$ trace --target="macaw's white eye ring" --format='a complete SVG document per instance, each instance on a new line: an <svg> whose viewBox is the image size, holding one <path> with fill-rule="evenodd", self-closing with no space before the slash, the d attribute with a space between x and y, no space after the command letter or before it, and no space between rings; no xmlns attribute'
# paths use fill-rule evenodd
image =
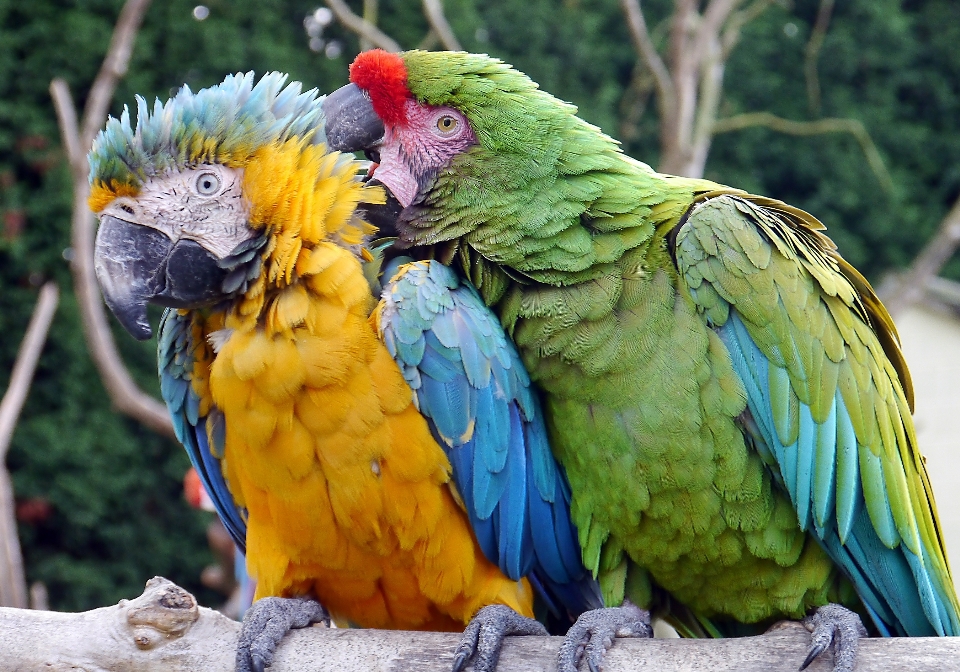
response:
<svg viewBox="0 0 960 672"><path fill-rule="evenodd" d="M221 181L218 175L213 172L204 172L197 177L196 184L196 189L199 194L206 196L210 196L219 192L221 187Z"/></svg>
<svg viewBox="0 0 960 672"><path fill-rule="evenodd" d="M442 133L446 135L456 131L459 125L459 121L454 116L447 114L439 117L436 122L437 129Z"/></svg>

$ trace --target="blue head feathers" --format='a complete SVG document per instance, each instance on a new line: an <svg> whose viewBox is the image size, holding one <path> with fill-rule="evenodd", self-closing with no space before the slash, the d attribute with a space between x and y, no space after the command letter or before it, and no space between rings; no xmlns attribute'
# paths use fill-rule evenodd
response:
<svg viewBox="0 0 960 672"><path fill-rule="evenodd" d="M139 186L144 180L167 171L204 163L220 163L226 165L242 165L254 151L266 144L297 137L314 144L324 143L322 101L315 88L301 94L302 85L295 81L284 87L287 75L277 72L268 73L255 84L253 72L227 76L221 84L193 93L186 84L176 95L164 104L156 100L151 113L144 98L137 96L137 119L135 128L131 125L129 111L126 106L119 120L111 117L94 142L89 156L91 184Z"/></svg>

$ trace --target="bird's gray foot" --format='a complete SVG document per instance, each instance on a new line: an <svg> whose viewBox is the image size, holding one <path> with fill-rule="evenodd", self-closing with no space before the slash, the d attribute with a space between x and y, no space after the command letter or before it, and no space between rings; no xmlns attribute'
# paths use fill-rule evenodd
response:
<svg viewBox="0 0 960 672"><path fill-rule="evenodd" d="M452 672L459 672L474 657L474 672L495 672L504 638L510 635L530 635L547 636L548 632L540 622L520 615L512 609L503 605L493 605L481 608L467 626L455 653Z"/></svg>
<svg viewBox="0 0 960 672"><path fill-rule="evenodd" d="M803 670L833 643L834 649L834 672L852 672L855 667L860 638L868 635L859 615L839 605L831 603L818 608L814 613L803 619L802 623L812 634L811 648L799 670Z"/></svg>
<svg viewBox="0 0 960 672"><path fill-rule="evenodd" d="M558 672L577 672L581 661L585 658L590 672L599 672L602 668L602 662L607 649L611 646L615 637L634 637L649 638L654 636L649 613L626 600L620 608L603 608L585 612L568 631L558 653Z"/></svg>
<svg viewBox="0 0 960 672"><path fill-rule="evenodd" d="M243 619L236 656L236 672L262 672L271 664L276 647L289 630L306 627L313 623L325 622L329 626L329 616L321 605L314 600L303 598L285 598L269 597L258 600L247 611Z"/></svg>

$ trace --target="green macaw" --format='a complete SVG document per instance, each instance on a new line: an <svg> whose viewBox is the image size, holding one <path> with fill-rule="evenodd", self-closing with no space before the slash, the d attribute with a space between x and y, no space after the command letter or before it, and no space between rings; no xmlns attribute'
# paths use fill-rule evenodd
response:
<svg viewBox="0 0 960 672"><path fill-rule="evenodd" d="M786 204L707 181L664 175L623 154L615 141L576 116L576 108L542 91L528 77L492 57L464 53L371 51L359 55L350 68L351 83L327 97L327 136L334 149L367 152L378 164L372 174L399 201L395 249L450 265L475 286L516 344L543 399L552 449L568 474L584 563L599 578L608 611L586 614L567 636L560 669L574 669L586 644L589 665L599 665L604 649L590 638L610 638L630 616L615 608L628 602L661 612L688 636L746 633L775 619L808 617L814 636L808 663L837 637L837 669L851 669L864 625L841 604L867 617L881 635L960 635L960 615L929 482L912 425L912 387L892 320L866 280L838 254L817 218Z"/></svg>

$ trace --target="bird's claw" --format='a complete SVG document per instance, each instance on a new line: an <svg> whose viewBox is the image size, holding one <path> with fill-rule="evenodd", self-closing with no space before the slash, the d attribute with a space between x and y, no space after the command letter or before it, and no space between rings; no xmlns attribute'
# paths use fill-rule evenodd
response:
<svg viewBox="0 0 960 672"><path fill-rule="evenodd" d="M604 655L616 637L630 637L651 638L653 634L649 612L625 600L622 607L597 609L583 613L567 633L558 653L558 672L577 672L581 661L585 658L590 672L600 672Z"/></svg>
<svg viewBox="0 0 960 672"><path fill-rule="evenodd" d="M507 635L534 635L545 636L549 633L542 624L535 620L522 616L509 607L502 605L491 605L480 609L467 626L455 653L452 672L460 672L470 659L475 658L474 667L475 672L495 672L504 639Z"/></svg>
<svg viewBox="0 0 960 672"><path fill-rule="evenodd" d="M828 604L819 608L812 614L803 619L802 623L812 634L811 648L799 670L803 671L824 651L833 644L834 648L834 672L853 672L855 667L860 638L868 635L859 615L837 604Z"/></svg>
<svg viewBox="0 0 960 672"><path fill-rule="evenodd" d="M276 647L289 630L322 622L329 625L329 615L318 602L304 598L283 598L269 597L257 601L247 610L242 623L236 657L236 672L262 672L271 665Z"/></svg>

